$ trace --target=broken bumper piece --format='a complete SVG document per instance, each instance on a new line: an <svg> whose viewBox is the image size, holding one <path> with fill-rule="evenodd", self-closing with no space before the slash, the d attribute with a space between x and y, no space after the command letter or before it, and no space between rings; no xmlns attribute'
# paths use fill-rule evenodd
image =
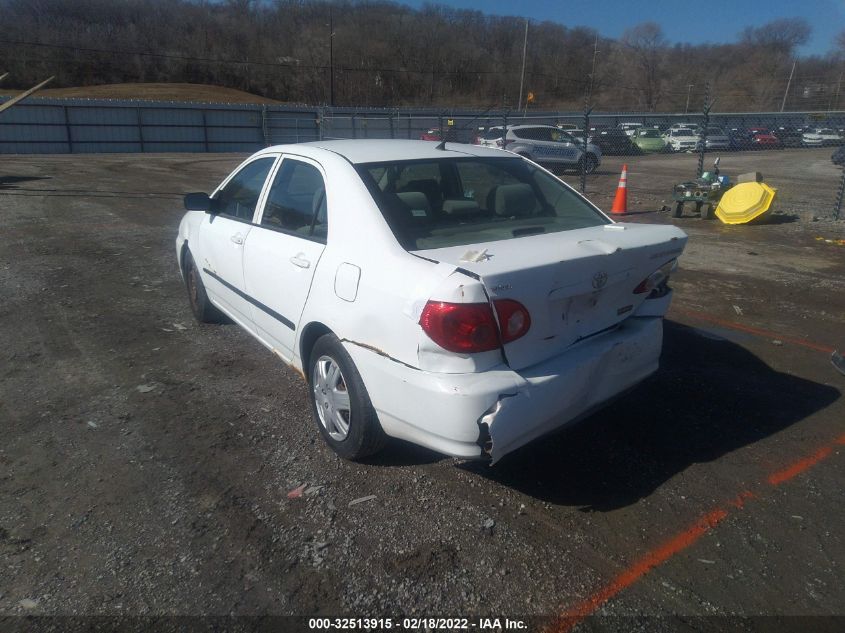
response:
<svg viewBox="0 0 845 633"><path fill-rule="evenodd" d="M574 345L563 354L518 372L503 365L488 371L470 374L448 374L419 371L353 343L344 343L359 369L386 434L457 457L478 458L489 455L494 461L535 439L582 417L643 380L657 369L662 343L662 319L658 317L626 319L617 329Z"/></svg>

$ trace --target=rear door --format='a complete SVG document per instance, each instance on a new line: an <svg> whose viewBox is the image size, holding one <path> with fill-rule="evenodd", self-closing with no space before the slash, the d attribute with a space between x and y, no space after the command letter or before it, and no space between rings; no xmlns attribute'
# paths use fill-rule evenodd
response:
<svg viewBox="0 0 845 633"><path fill-rule="evenodd" d="M245 243L244 254L244 272L246 291L251 298L253 320L261 336L272 345L280 355L289 361L293 358L297 327L309 293L315 270L325 247L328 233L328 210L324 174L320 165L308 159L285 155L275 173L258 220L258 226L251 231Z"/></svg>
<svg viewBox="0 0 845 633"><path fill-rule="evenodd" d="M243 246L251 231L257 206L268 177L278 156L272 155L259 157L245 164L234 174L213 194L215 213L207 215L200 227L198 248L192 251L203 274L203 282L210 297L236 319L247 325L251 323L251 309L245 295L243 271Z"/></svg>

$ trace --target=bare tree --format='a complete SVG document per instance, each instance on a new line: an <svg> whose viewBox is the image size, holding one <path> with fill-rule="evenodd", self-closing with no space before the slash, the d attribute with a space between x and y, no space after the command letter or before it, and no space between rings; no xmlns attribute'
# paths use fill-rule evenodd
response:
<svg viewBox="0 0 845 633"><path fill-rule="evenodd" d="M634 79L643 100L645 109L649 111L655 110L661 98L662 69L666 44L661 27L653 22L645 22L626 30L623 34L620 42L622 47L630 56L630 60L635 70Z"/></svg>

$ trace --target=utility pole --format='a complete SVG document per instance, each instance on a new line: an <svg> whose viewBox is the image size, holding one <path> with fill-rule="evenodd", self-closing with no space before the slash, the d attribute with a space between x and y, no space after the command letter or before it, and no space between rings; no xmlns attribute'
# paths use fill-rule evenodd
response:
<svg viewBox="0 0 845 633"><path fill-rule="evenodd" d="M843 74L841 71L837 83L836 90L834 99L833 104L833 108L837 110L839 109L839 97L842 79L843 78Z"/></svg>
<svg viewBox="0 0 845 633"><path fill-rule="evenodd" d="M688 84L688 91L685 108L685 112L683 113L687 114L688 113L690 98L691 92L691 88L694 87L694 84Z"/></svg>
<svg viewBox="0 0 845 633"><path fill-rule="evenodd" d="M517 112L520 108L521 109L523 93L524 79L526 58L527 46L528 29L529 23L526 17L525 23L524 40L522 60L522 67L521 74L519 96Z"/></svg>
<svg viewBox="0 0 845 633"><path fill-rule="evenodd" d="M784 110L790 87L796 65L797 61L797 57L793 63L792 67L787 84L780 110L782 113Z"/></svg>
<svg viewBox="0 0 845 633"><path fill-rule="evenodd" d="M332 5L329 3L329 28L330 32L329 36L330 52L330 96L329 105L333 107L335 103L334 88L334 79L333 56L333 40L335 34L333 28L333 16Z"/></svg>
<svg viewBox="0 0 845 633"><path fill-rule="evenodd" d="M594 44L594 51L590 76L589 90L588 95L588 100L591 101L594 84L594 80L596 61L598 49L597 50L598 40L598 34L596 34Z"/></svg>

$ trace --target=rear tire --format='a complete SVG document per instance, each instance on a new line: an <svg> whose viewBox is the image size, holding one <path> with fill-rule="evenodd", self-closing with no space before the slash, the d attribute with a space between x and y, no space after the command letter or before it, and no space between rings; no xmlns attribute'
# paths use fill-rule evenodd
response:
<svg viewBox="0 0 845 633"><path fill-rule="evenodd" d="M356 461L377 453L384 447L387 438L382 429L365 387L351 357L334 334L325 334L316 341L309 355L307 370L310 403L315 421L322 436L331 449L342 458Z"/></svg>
<svg viewBox="0 0 845 633"><path fill-rule="evenodd" d="M672 215L672 217L677 218L683 217L682 216L684 203L682 202L676 202L674 208Z"/></svg>
<svg viewBox="0 0 845 633"><path fill-rule="evenodd" d="M712 218L713 210L713 206L709 204L704 204L701 208L701 216L700 216L702 220L708 220Z"/></svg>
<svg viewBox="0 0 845 633"><path fill-rule="evenodd" d="M190 251L186 250L184 258L184 272L186 288L191 309L196 320L201 323L221 323L225 321L225 317L210 301L208 297L198 269Z"/></svg>

